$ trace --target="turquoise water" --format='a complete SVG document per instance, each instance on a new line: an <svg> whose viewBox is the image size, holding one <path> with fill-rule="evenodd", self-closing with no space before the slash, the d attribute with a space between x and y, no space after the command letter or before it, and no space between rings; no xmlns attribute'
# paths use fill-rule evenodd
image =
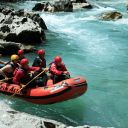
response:
<svg viewBox="0 0 128 128"><path fill-rule="evenodd" d="M89 10L78 10L73 13L56 13L52 14L48 13L40 13L41 17L43 18L47 25L49 30L46 33L47 37L47 41L44 45L36 46L39 48L44 48L46 51L47 64L57 55L61 55L67 67L73 76L82 75L87 79L88 83L88 91L82 96L76 99L63 102L51 105L34 105L18 99L8 99L2 95L2 99L8 102L9 106L17 110L39 116L57 120L67 124L75 126L87 124L90 125L96 125L108 127L127 128L128 124L128 110L127 112L128 104L128 51L128 18L125 7L125 1L121 0L115 1L117 0L106 0L102 2L101 0L96 2L93 0L92 3L94 2L100 7ZM101 21L97 18L101 13L110 10L117 10L123 13L124 17L117 21ZM15 5L10 4L10 6L18 8L31 8L36 1L31 2L27 0L26 2ZM32 58L36 56L35 54L27 54L26 56L30 58L32 64Z"/></svg>

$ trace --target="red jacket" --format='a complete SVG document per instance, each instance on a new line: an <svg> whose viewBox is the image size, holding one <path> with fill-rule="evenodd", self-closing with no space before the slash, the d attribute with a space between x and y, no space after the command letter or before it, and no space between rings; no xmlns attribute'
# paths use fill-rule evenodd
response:
<svg viewBox="0 0 128 128"><path fill-rule="evenodd" d="M62 75L63 71L67 71L66 67L63 62L62 62L60 66L58 66L53 62L52 64L51 62L50 69L49 70L51 74L56 75Z"/></svg>
<svg viewBox="0 0 128 128"><path fill-rule="evenodd" d="M30 67L27 70L25 70L21 68L20 69L15 69L15 71L14 71L13 83L15 83L15 84L20 84L21 83L24 84L24 83L21 82L24 81L28 82L27 79L31 78L29 76L28 73L30 73L30 71L39 71L40 70L40 67ZM29 77L29 78L28 77Z"/></svg>

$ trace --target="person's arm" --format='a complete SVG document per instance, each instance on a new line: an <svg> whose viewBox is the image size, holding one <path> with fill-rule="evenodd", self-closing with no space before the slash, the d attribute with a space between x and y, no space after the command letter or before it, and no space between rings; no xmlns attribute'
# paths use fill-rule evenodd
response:
<svg viewBox="0 0 128 128"><path fill-rule="evenodd" d="M56 65L54 64L52 64L50 68L50 71L56 75L62 75L63 73L63 71L57 70Z"/></svg>
<svg viewBox="0 0 128 128"><path fill-rule="evenodd" d="M4 65L8 62L1 61L0 59L0 64L4 64Z"/></svg>
<svg viewBox="0 0 128 128"><path fill-rule="evenodd" d="M4 67L0 69L0 73L3 77L8 78L5 73L10 71L11 66L9 65L8 65L4 66Z"/></svg>

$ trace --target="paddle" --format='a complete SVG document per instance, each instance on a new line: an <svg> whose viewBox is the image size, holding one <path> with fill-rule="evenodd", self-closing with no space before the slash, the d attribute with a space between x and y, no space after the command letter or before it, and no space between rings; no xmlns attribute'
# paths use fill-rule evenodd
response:
<svg viewBox="0 0 128 128"><path fill-rule="evenodd" d="M37 75L31 80L20 89L15 93L10 97L12 97L16 95L16 93L18 93L19 92L32 82L34 80L38 77L43 73L46 71L48 71L48 68L45 68L44 70Z"/></svg>
<svg viewBox="0 0 128 128"><path fill-rule="evenodd" d="M7 79L3 79L1 80L0 81L1 82L3 82ZM8 80L12 79L13 78L8 78Z"/></svg>

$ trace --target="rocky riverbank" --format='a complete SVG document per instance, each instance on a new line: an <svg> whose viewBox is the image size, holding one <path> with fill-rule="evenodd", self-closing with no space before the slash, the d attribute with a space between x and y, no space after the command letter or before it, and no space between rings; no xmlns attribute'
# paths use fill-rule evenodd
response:
<svg viewBox="0 0 128 128"><path fill-rule="evenodd" d="M39 14L31 12L27 12L22 9L23 10L17 10L6 8L0 8L0 53L5 54L7 54L5 51L9 51L8 54L11 54L14 53L19 49L23 48L23 44L29 45L30 44L34 45L42 43L46 40L45 32L43 31L47 30L47 27L44 21L40 16ZM13 46L13 50L12 48Z"/></svg>
<svg viewBox="0 0 128 128"><path fill-rule="evenodd" d="M1 102L0 109L0 128L30 128L28 127L33 128L75 128L72 126L68 126L62 123L52 120L39 117L28 114L21 112L16 111L8 107L8 105L5 105L5 104ZM89 126L85 125L83 126L77 126L77 128L100 128L102 127L96 126Z"/></svg>
<svg viewBox="0 0 128 128"><path fill-rule="evenodd" d="M57 1L44 2L40 3L36 3L34 7L32 9L33 11L37 11L52 12L63 12L61 11L66 12L73 12L74 9L83 9L81 8L88 9L92 9L93 7L90 3L85 0L55 0Z"/></svg>

